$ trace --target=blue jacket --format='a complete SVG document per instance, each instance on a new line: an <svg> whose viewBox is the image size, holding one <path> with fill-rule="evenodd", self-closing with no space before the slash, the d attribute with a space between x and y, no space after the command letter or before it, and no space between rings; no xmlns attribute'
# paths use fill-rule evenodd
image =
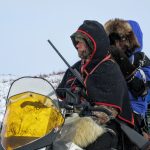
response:
<svg viewBox="0 0 150 150"><path fill-rule="evenodd" d="M147 106L150 100L150 90L148 90L148 94L146 96L142 97L138 97L137 99L133 97L133 96L130 92L129 90L129 94L131 102L132 107L134 111L135 112L142 115L144 118L147 108ZM134 59L134 54L138 52L141 52L143 47L143 34L139 25L137 22L130 20L128 22L132 28L133 31L140 45L140 47L135 50L133 55L131 55L129 59L130 59L132 63ZM150 81L150 66L144 66L144 65L140 67L141 71L136 71L138 72L134 75L137 77L141 79L143 79L144 82Z"/></svg>

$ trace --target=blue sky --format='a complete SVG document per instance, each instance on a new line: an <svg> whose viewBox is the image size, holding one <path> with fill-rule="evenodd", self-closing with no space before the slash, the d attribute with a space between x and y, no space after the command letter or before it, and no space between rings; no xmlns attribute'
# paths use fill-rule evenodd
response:
<svg viewBox="0 0 150 150"><path fill-rule="evenodd" d="M49 38L71 65L75 63L78 59L77 53L70 39L70 35L75 32L79 25L81 25L83 21L88 19L92 20L96 20L104 24L107 20L115 18L119 18L135 20L139 23L142 29L144 36L144 47L143 49L150 58L150 42L149 38L150 34L150 21L149 19L150 1L148 0L104 0L63 0L7 0L0 0L0 68L0 74L27 75L34 75L46 73L50 73L59 71L66 70L66 66L59 57L53 50L48 43L47 41Z"/></svg>

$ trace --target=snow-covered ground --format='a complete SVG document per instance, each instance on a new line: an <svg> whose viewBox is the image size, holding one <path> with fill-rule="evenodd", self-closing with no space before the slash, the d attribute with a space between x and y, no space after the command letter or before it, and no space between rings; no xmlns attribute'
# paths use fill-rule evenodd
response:
<svg viewBox="0 0 150 150"><path fill-rule="evenodd" d="M5 109L6 99L7 95L10 85L14 80L18 78L17 76L11 75L0 75L0 123L2 120Z"/></svg>
<svg viewBox="0 0 150 150"><path fill-rule="evenodd" d="M8 75L0 75L0 122L2 122L3 117L5 110L5 106L7 98L7 96L11 83L15 80L21 77L22 76ZM57 74L41 75L36 75L42 77L48 80L54 87L55 89L60 82L63 76L63 73L55 73Z"/></svg>

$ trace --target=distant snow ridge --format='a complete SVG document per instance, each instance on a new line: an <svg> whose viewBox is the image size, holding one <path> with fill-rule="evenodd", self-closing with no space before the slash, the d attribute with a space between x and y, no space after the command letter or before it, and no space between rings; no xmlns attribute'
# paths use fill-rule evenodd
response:
<svg viewBox="0 0 150 150"><path fill-rule="evenodd" d="M64 72L57 72L59 73L47 74L49 75L42 74L44 75L40 75L38 76L44 78L49 81L55 89L56 89L58 85L61 81L64 74Z"/></svg>
<svg viewBox="0 0 150 150"><path fill-rule="evenodd" d="M13 81L21 77L22 76L17 76L9 74L10 75L0 75L0 122L2 121L5 110L6 101L8 92L11 84ZM57 72L59 73L54 73L46 75L46 74L41 75L37 75L37 77L41 77L46 79L47 80L52 84L54 88L56 88L60 82L64 74L64 72Z"/></svg>

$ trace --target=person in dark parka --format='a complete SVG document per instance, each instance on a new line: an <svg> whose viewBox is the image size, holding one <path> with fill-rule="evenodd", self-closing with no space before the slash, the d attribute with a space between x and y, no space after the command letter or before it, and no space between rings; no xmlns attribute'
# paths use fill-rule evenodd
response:
<svg viewBox="0 0 150 150"><path fill-rule="evenodd" d="M81 74L84 80L85 88L87 97L89 102L96 107L103 107L110 111L114 117L117 117L121 121L125 123L130 126L134 126L134 121L130 104L130 99L129 101L127 86L119 67L115 61L111 57L109 53L109 38L106 33L103 27L99 22L87 20L83 22L83 23L74 34L72 34L71 38L74 45L77 50L78 54L81 59L82 60L78 62L72 67L77 69ZM83 147L84 149L89 150L96 150L98 149L105 150L113 148L122 148L122 145L120 141L120 129L118 124L113 120L109 120L106 114L99 112L93 112L94 116L93 120L94 120L96 124L100 125L105 124L107 128L109 128L113 132L105 132L95 140ZM58 88L70 87L74 91L78 85L76 78L72 74L68 69L63 79ZM57 91L58 96L63 99L65 95ZM80 84L79 86L83 88Z"/></svg>
<svg viewBox="0 0 150 150"><path fill-rule="evenodd" d="M111 53L114 58L119 65L122 72L126 80L128 86L129 92L129 96L131 101L131 105L134 112L136 128L138 132L145 135L144 131L149 132L146 128L146 123L144 128L144 124L146 121L147 107L149 102L148 95L150 95L149 83L150 79L150 61L149 59L142 50L143 46L143 34L139 24L136 21L132 20L126 20L117 18L107 21L104 26L106 33L107 33L110 39L110 44L114 47L111 51Z"/></svg>

